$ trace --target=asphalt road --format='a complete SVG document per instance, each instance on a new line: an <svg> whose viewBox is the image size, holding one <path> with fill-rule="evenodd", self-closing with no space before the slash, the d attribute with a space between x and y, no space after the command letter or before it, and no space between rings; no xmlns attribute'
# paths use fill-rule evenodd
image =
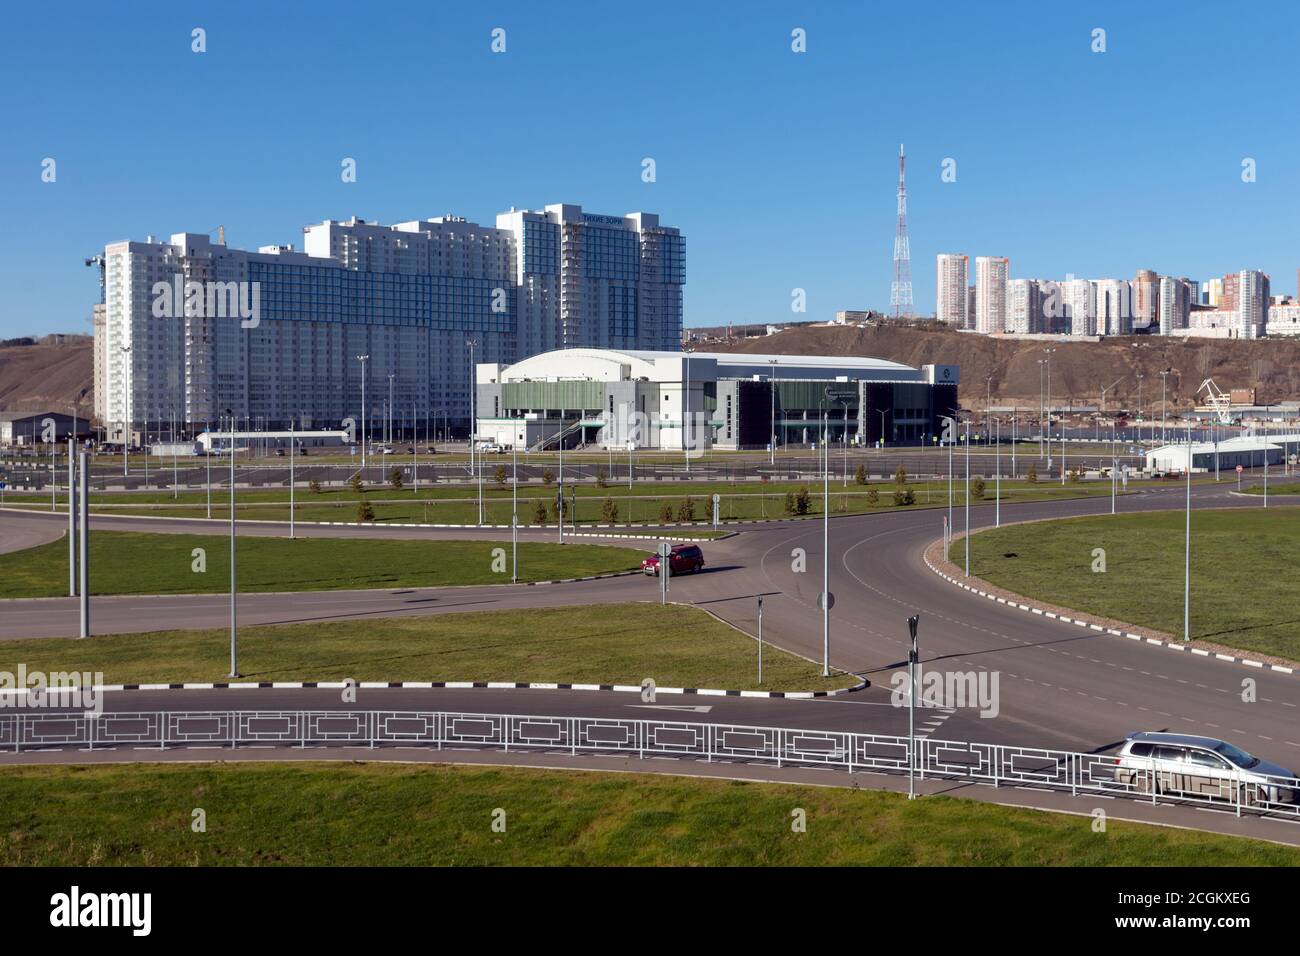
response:
<svg viewBox="0 0 1300 956"><path fill-rule="evenodd" d="M907 712L889 706L890 678L905 662L908 615L920 613L923 669L997 674L998 716L982 718L975 707L928 711L925 731L941 737L1088 751L1107 749L1135 730L1166 730L1225 738L1281 765L1300 770L1300 678L1170 651L1012 610L954 587L926 568L922 552L941 535L941 509L834 518L830 521L831 663L871 678L869 690L821 702L661 696L659 704L712 707L707 713L683 712L679 719L902 732ZM821 617L815 601L821 588L822 522L814 521L747 525L733 538L704 544L710 571L673 580L671 599L697 605L753 633L757 594L765 595L764 634L773 643L819 660L822 652ZM445 613L492 608L657 599L657 581L634 577L562 585L244 596L240 600L241 622L324 620L401 613ZM506 691L364 690L357 704L366 709L458 709L517 713L638 715L636 695L528 690ZM221 626L228 605L220 596L95 598L93 612L97 630ZM128 710L340 707L337 691L218 691L124 692L109 696L109 707ZM64 633L75 627L75 604L67 599L5 602L0 631L9 636ZM1003 506L1003 521L1109 513L1110 500L1102 498ZM389 528L300 528L298 533L331 536L374 534L435 539L468 537L471 532ZM1118 498L1120 513L1182 507L1182 485ZM1194 508L1258 506L1260 502L1230 495L1235 482L1193 486ZM94 527L194 532L195 522L96 518ZM26 522L51 524L58 517L4 513L0 520L5 536ZM971 508L972 528L992 523L992 506ZM274 525L243 525L245 534L277 534ZM1256 702L1241 700L1246 678L1257 684ZM806 553L806 571L796 569L799 548ZM509 538L498 531L472 535ZM953 510L960 531L963 509Z"/></svg>

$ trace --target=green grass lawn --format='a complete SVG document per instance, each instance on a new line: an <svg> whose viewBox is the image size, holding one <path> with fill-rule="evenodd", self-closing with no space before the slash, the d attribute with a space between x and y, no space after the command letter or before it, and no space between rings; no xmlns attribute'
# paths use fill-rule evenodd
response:
<svg viewBox="0 0 1300 956"><path fill-rule="evenodd" d="M239 634L239 665L245 679L260 681L337 680L510 681L639 684L648 676L658 685L732 689L815 690L852 686L858 678L840 673L822 679L819 665L768 646L764 650L764 683L756 683L756 642L692 606L639 603L502 611L482 611L418 617L389 617L244 628ZM106 683L225 681L229 670L229 633L224 629L95 636L83 641L49 638L0 642L0 669L15 673L21 661L29 670L101 672ZM654 580L647 580L647 597L658 597Z"/></svg>
<svg viewBox="0 0 1300 956"><path fill-rule="evenodd" d="M510 583L510 542L252 537L239 538L236 565L239 588L243 592L416 587ZM131 532L96 532L91 535L90 574L91 594L148 594L225 592L229 587L229 538L222 535L155 534ZM635 569L650 548L638 549L586 544L519 543L519 577L524 581L575 577ZM68 550L66 539L0 556L0 598L67 596ZM206 571L195 572L193 549L205 550ZM493 550L504 548L505 558L496 557L495 571Z"/></svg>
<svg viewBox="0 0 1300 956"><path fill-rule="evenodd" d="M1268 492L1269 496L1278 495L1295 495L1300 494L1300 483L1292 481L1279 481L1275 479L1269 483ZM1255 484L1242 489L1243 493L1248 494L1263 496L1264 489L1262 484Z"/></svg>
<svg viewBox="0 0 1300 956"><path fill-rule="evenodd" d="M1293 848L1193 831L1111 822L1104 833L1091 832L1091 819L1003 807L938 796L911 801L900 795L870 791L678 778L646 774L607 774L513 768L308 763L286 765L264 764L11 767L0 770L0 859L13 866L360 865L417 866L795 866L822 865L925 866L1295 866L1300 856ZM806 813L806 833L792 832L791 813L797 807ZM194 809L205 811L206 832L191 831ZM494 832L491 825L496 809L505 810L505 832Z"/></svg>
<svg viewBox="0 0 1300 956"><path fill-rule="evenodd" d="M1183 624L1184 562L1184 513L1166 512L1068 519L1009 526L976 534L971 539L971 573L1002 587L1055 604L1182 636ZM1300 618L1291 584L1300 578L1300 510L1262 509L1192 512L1191 636L1241 649L1293 659L1300 658ZM1105 549L1106 573L1092 572L1095 548Z"/></svg>
<svg viewBox="0 0 1300 956"><path fill-rule="evenodd" d="M616 507L616 523L648 523L685 520L689 512L701 526L711 522L711 495L721 495L720 516L723 520L787 517L785 494L806 488L810 496L808 516L822 515L821 483L807 482L734 483L702 482L636 483L632 490L613 482L604 489L591 484L567 487L577 489L576 519L579 524L606 523L606 498ZM441 485L395 490L387 486L368 486L360 496L349 488L327 488L316 494L301 488L295 494L294 515L301 521L355 522L361 499L371 502L377 522L473 524L478 520L477 490L472 486ZM101 493L92 495L91 510L102 513L200 518L208 516L205 493L183 492L174 500L169 493ZM1002 502L1009 503L1111 495L1110 481L1068 482L1050 481L1045 476L1036 482L1004 481L1001 485ZM893 481L857 485L850 474L848 484L832 477L829 493L831 514L852 514L895 509ZM236 511L240 518L288 521L288 489L239 490ZM535 513L540 504L546 511L545 523L553 526L555 489L533 484L519 488L518 519L520 526L537 524ZM511 491L489 477L484 484L484 523L509 525L512 517ZM947 480L911 481L908 485L915 497L915 508L947 506ZM49 496L9 496L7 504L48 511ZM214 490L211 513L215 520L229 519L228 495ZM995 482L988 477L982 503L994 503ZM955 499L964 501L964 483L954 482ZM1129 492L1140 490L1145 483L1130 482ZM688 498L691 508L682 510Z"/></svg>

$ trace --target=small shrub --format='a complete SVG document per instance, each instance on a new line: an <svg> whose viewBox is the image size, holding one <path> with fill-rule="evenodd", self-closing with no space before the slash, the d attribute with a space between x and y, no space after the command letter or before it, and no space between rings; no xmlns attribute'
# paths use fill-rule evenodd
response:
<svg viewBox="0 0 1300 956"><path fill-rule="evenodd" d="M497 467L494 473L494 479L499 488L505 488L507 477L507 471L504 465L502 465Z"/></svg>
<svg viewBox="0 0 1300 956"><path fill-rule="evenodd" d="M317 495L322 494L322 488L318 480L313 479L309 481L308 486L310 493Z"/></svg>
<svg viewBox="0 0 1300 956"><path fill-rule="evenodd" d="M375 521L375 513L373 507L369 501L362 500L358 503L357 510L357 521L366 523Z"/></svg>
<svg viewBox="0 0 1300 956"><path fill-rule="evenodd" d="M867 473L864 464L859 464L855 472L855 483L859 485L867 485Z"/></svg>
<svg viewBox="0 0 1300 956"><path fill-rule="evenodd" d="M605 524L613 524L617 523L619 516L619 510L615 501L610 497L606 497L602 503L602 519Z"/></svg>
<svg viewBox="0 0 1300 956"><path fill-rule="evenodd" d="M389 471L389 484L395 490L400 490L403 486L403 479L402 468L395 466Z"/></svg>
<svg viewBox="0 0 1300 956"><path fill-rule="evenodd" d="M977 477L972 479L971 484L971 494L974 499L979 500L983 500L986 489L986 483L982 477Z"/></svg>
<svg viewBox="0 0 1300 956"><path fill-rule="evenodd" d="M908 506L915 504L915 496L914 491L910 488L898 488L893 493L893 501L895 506Z"/></svg>
<svg viewBox="0 0 1300 956"><path fill-rule="evenodd" d="M693 522L695 519L695 504L692 496L688 496L681 500L678 509L678 521L683 522Z"/></svg>
<svg viewBox="0 0 1300 956"><path fill-rule="evenodd" d="M671 504L667 502L664 502L660 509L659 516L660 520L665 523L673 522L673 509Z"/></svg>
<svg viewBox="0 0 1300 956"><path fill-rule="evenodd" d="M873 506L873 507L877 505L879 501L879 493L877 489L873 487L868 490L866 494L866 499L869 505Z"/></svg>
<svg viewBox="0 0 1300 956"><path fill-rule="evenodd" d="M802 485L794 496L794 506L796 515L807 515L810 511L810 507L811 497L807 485Z"/></svg>
<svg viewBox="0 0 1300 956"><path fill-rule="evenodd" d="M549 487L553 484L555 476L551 469L548 468L543 471L542 479L544 484Z"/></svg>
<svg viewBox="0 0 1300 956"><path fill-rule="evenodd" d="M1030 483L1036 483L1038 479L1038 475L1035 463L1031 463L1026 475L1026 481Z"/></svg>
<svg viewBox="0 0 1300 956"><path fill-rule="evenodd" d="M542 525L546 523L547 519L547 510L545 504L539 500L535 500L532 520L534 525Z"/></svg>
<svg viewBox="0 0 1300 956"><path fill-rule="evenodd" d="M607 473L604 466L597 466L595 483L598 488L605 488L607 485Z"/></svg>

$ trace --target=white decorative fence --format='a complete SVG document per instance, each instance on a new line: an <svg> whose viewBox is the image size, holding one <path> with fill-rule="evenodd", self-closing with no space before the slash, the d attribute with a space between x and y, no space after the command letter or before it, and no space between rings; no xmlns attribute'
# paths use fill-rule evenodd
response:
<svg viewBox="0 0 1300 956"><path fill-rule="evenodd" d="M69 712L15 712L0 715L0 752L42 749L200 745L237 747L244 745L489 748L680 758L907 774L909 767L909 737L836 731L603 717L559 717L447 712L287 711ZM1173 773L1142 766L1142 760L1128 757L1122 769L1115 755L1004 745L915 738L917 776L1135 799L1198 802L1233 811L1300 818L1300 778L1266 776L1240 770Z"/></svg>

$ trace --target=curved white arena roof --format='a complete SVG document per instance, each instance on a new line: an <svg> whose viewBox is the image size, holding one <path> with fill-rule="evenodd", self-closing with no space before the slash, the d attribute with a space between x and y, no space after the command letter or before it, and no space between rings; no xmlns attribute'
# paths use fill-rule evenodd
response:
<svg viewBox="0 0 1300 956"><path fill-rule="evenodd" d="M681 352L587 348L574 348L539 353L500 370L500 382L576 380L615 381L644 378L653 381L682 381L685 371L693 378L743 378L776 376L789 378L828 379L839 377L896 381L922 381L923 373L913 367L877 358L851 356L793 355L711 352Z"/></svg>

